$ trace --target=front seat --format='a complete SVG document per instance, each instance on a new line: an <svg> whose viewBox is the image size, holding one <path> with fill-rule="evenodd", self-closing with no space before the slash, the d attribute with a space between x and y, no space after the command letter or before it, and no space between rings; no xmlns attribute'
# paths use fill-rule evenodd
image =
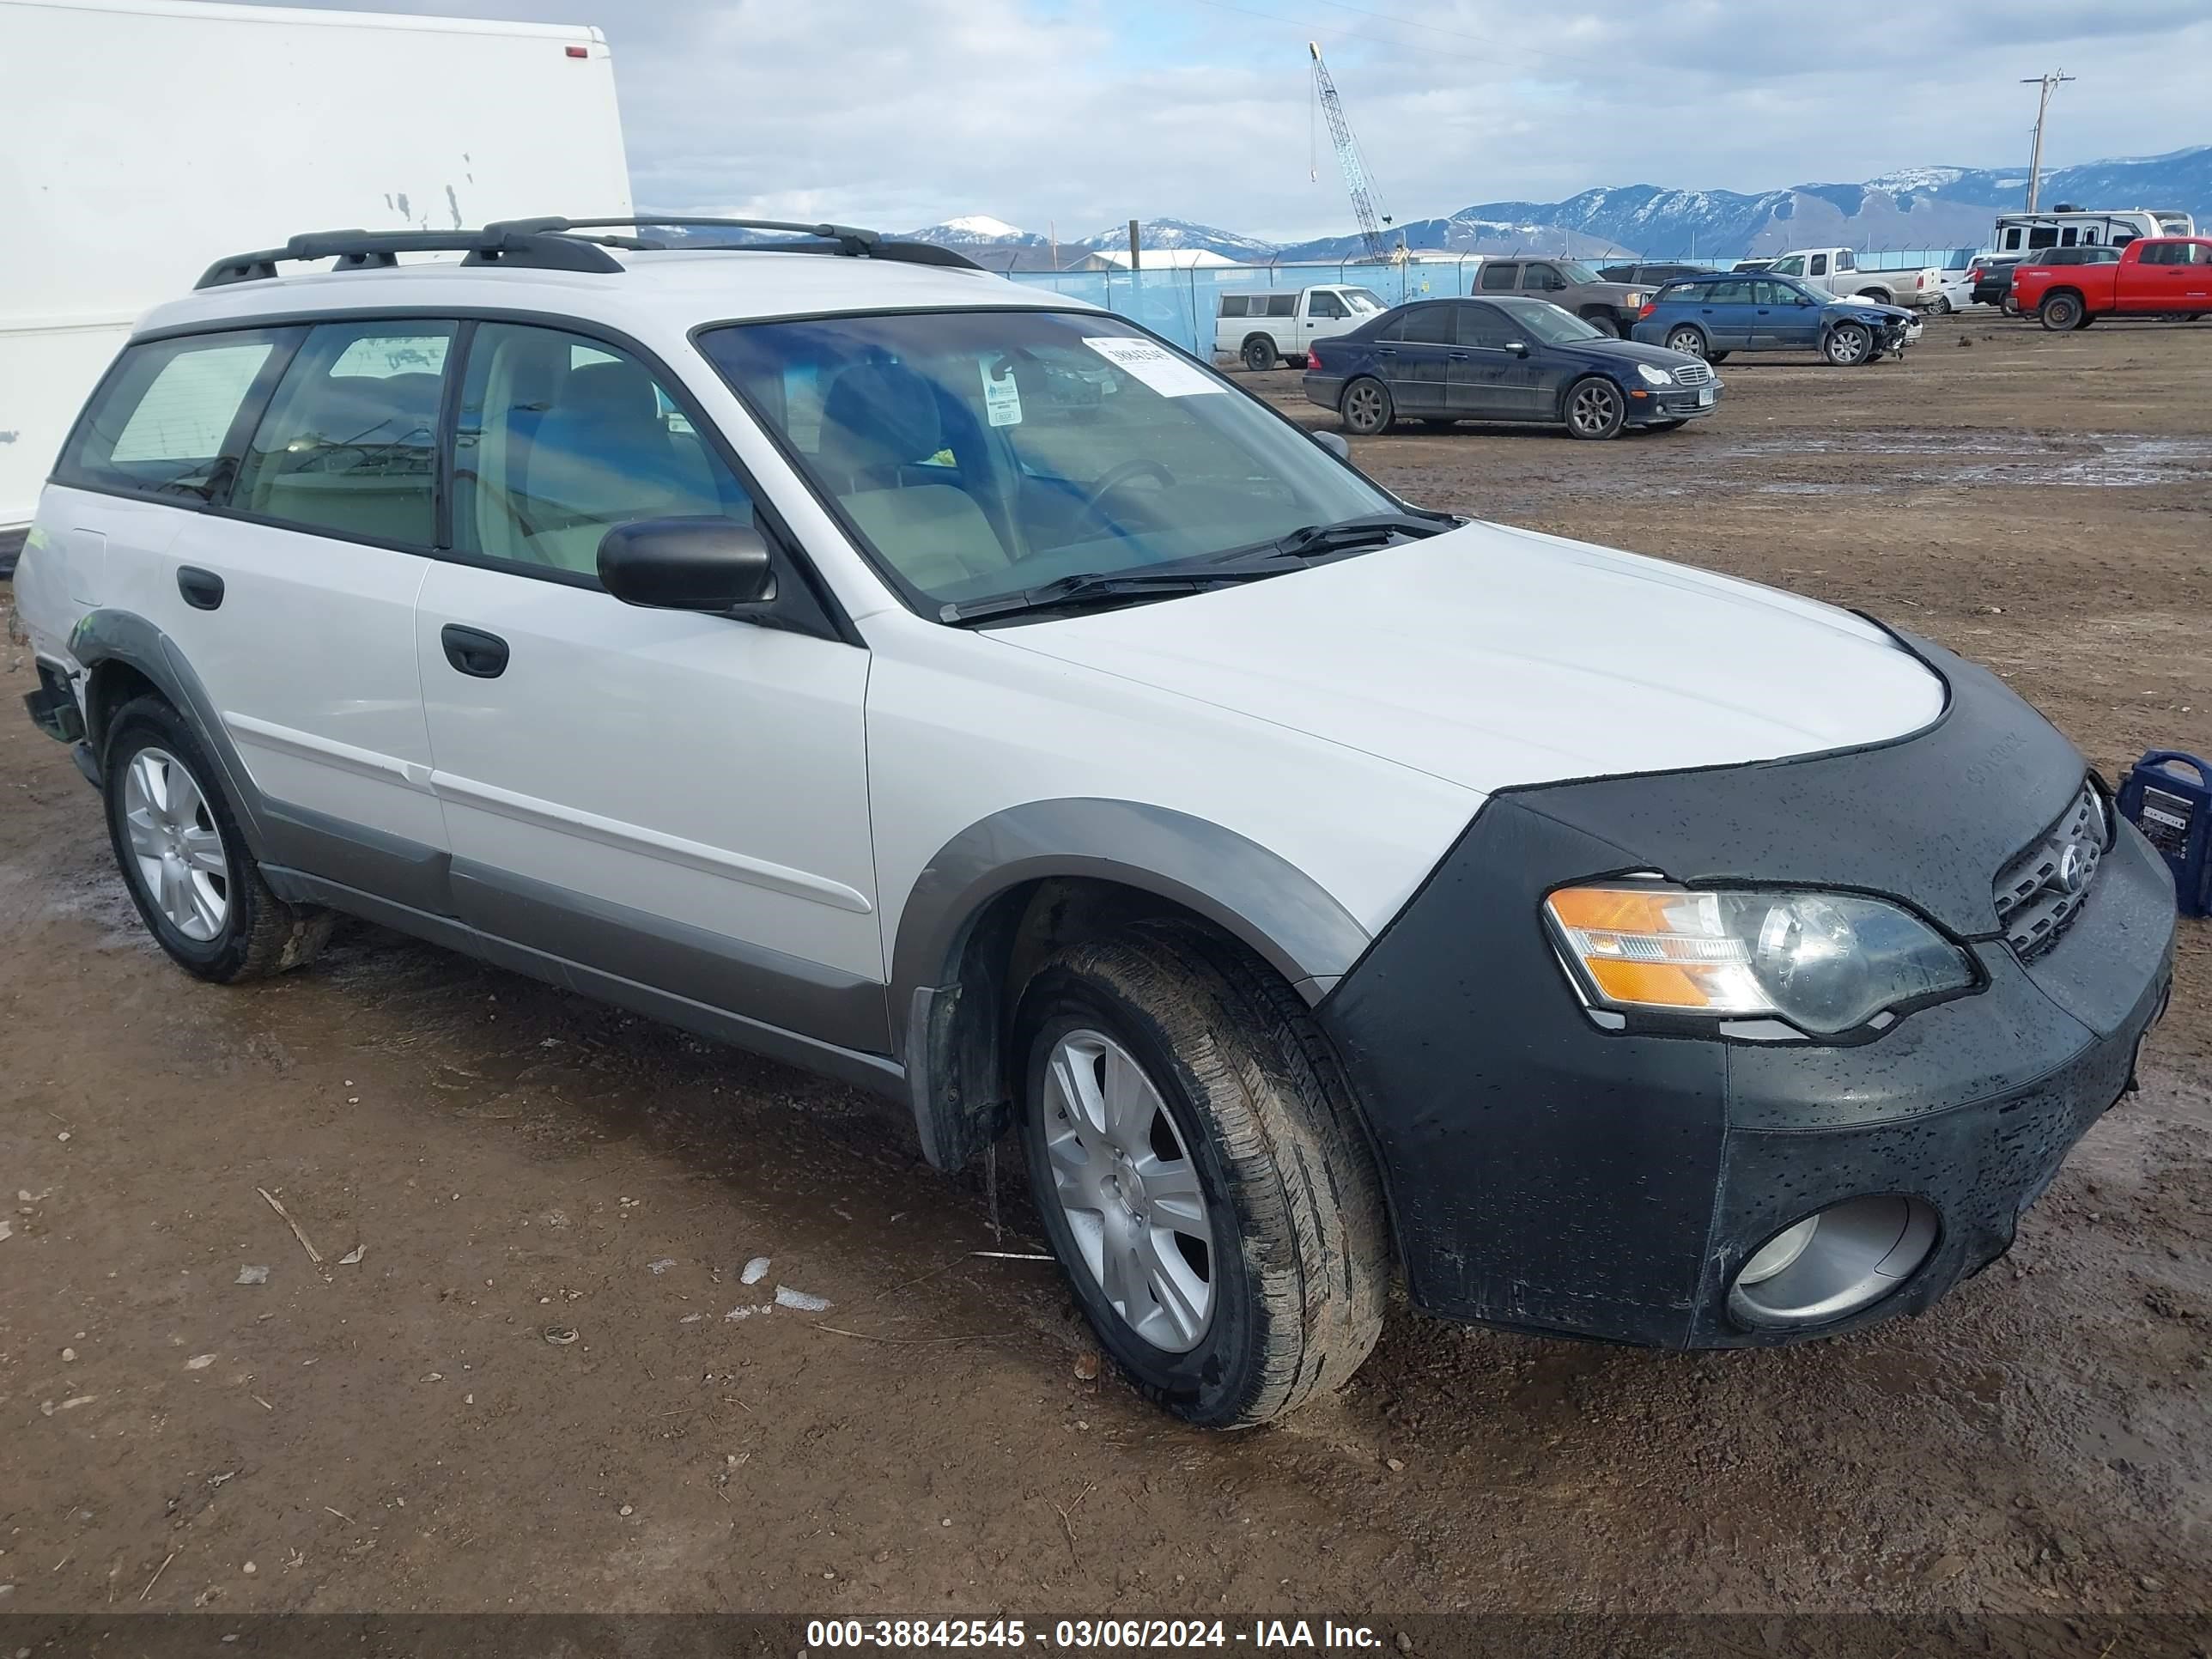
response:
<svg viewBox="0 0 2212 1659"><path fill-rule="evenodd" d="M932 592L1006 569L1011 562L986 515L965 490L948 483L904 483L905 470L930 460L947 447L936 389L924 376L902 365L867 363L848 368L836 378L824 401L817 465L845 509L884 558L912 586Z"/></svg>
<svg viewBox="0 0 2212 1659"><path fill-rule="evenodd" d="M533 551L562 569L595 572L599 544L606 529L616 524L650 517L714 514L722 511L711 471L697 451L679 449L672 441L651 374L635 362L590 362L568 369L530 442L521 472L534 529Z"/></svg>

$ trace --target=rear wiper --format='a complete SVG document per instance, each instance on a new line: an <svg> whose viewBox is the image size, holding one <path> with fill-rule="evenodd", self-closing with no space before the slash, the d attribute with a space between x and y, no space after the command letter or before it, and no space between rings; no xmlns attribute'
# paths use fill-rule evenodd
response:
<svg viewBox="0 0 2212 1659"><path fill-rule="evenodd" d="M1078 573L1024 591L963 603L947 603L939 608L940 621L957 623L1127 597L1198 591L1305 568L1304 561L1291 556L1272 556L1260 558L1240 557L1232 562L1178 564L1114 573Z"/></svg>

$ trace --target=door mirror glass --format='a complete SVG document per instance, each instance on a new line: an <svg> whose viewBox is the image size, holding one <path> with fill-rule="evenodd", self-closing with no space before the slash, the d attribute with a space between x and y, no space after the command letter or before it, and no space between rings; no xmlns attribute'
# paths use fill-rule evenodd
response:
<svg viewBox="0 0 2212 1659"><path fill-rule="evenodd" d="M642 520L618 525L607 531L599 544L597 558L599 579L609 592L623 602L641 607L719 612L771 599L775 593L773 566L766 543L754 528L726 518L704 516Z"/></svg>

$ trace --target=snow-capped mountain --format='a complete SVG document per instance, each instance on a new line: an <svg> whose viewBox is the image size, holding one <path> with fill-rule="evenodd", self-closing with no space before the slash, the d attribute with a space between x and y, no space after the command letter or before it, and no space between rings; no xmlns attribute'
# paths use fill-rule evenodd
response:
<svg viewBox="0 0 2212 1659"><path fill-rule="evenodd" d="M1987 240L1995 212L2022 205L2026 170L1929 166L1901 169L1860 184L1807 184L1759 193L1674 189L1648 184L1593 189L1557 203L1506 201L1478 204L1443 217L1403 222L1394 228L1411 248L1483 253L1533 252L1598 260L1626 254L1723 260L1807 245L1935 248L1979 246ZM2177 208L2212 226L2212 144L2151 156L2101 161L2046 172L2040 193L2045 206ZM1151 248L1202 248L1238 262L1351 259L1364 254L1362 239L1348 234L1285 246L1238 233L1172 217L1143 222L1141 244ZM957 249L994 269L1047 268L1054 251L1047 236L979 213L906 233L906 239ZM1126 247L1127 227L1119 225L1057 244L1063 264L1091 252Z"/></svg>

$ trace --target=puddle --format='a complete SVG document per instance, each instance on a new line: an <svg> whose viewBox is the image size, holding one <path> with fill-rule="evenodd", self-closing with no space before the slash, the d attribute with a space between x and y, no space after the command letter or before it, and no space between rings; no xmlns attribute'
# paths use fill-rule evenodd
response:
<svg viewBox="0 0 2212 1659"><path fill-rule="evenodd" d="M1753 494L1821 495L1909 485L2051 485L2075 488L2139 488L2212 479L2212 438L2140 438L2126 434L2089 433L2058 437L2024 433L1991 435L1910 430L1868 434L1862 437L1749 439L1721 450L1724 458L1771 460L1787 457L1989 457L1962 465L1903 465L1865 483L1778 483L1753 485Z"/></svg>

